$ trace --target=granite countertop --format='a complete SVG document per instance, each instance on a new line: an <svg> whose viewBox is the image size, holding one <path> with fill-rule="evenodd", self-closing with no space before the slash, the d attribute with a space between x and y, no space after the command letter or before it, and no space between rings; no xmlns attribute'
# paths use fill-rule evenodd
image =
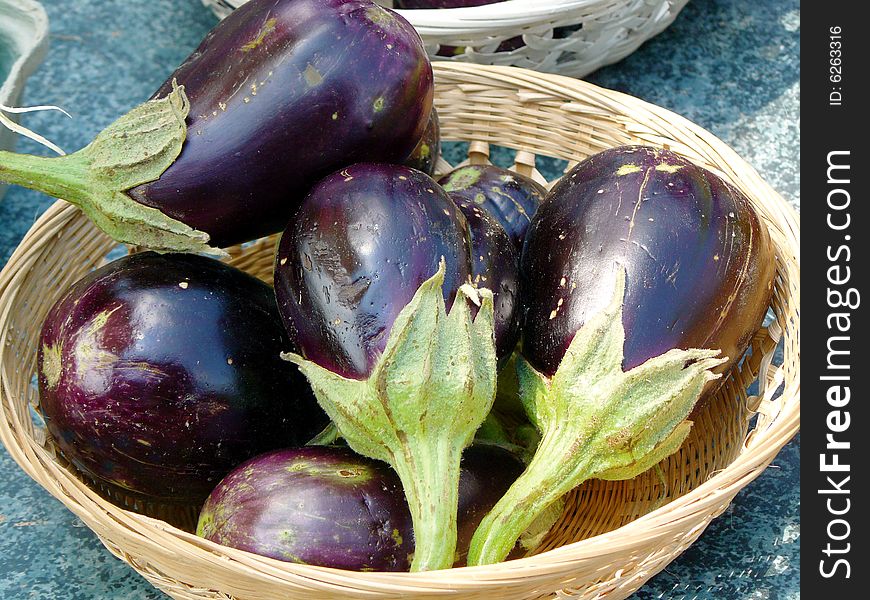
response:
<svg viewBox="0 0 870 600"><path fill-rule="evenodd" d="M794 206L799 208L799 53L800 21L799 0L692 0L670 28L623 61L586 78L602 86L618 89L674 111L707 128L728 143L763 175ZM24 103L61 105L73 115L72 120L55 113L28 114L23 123L69 151L83 147L103 127L150 95L217 21L197 0L42 0L51 21L51 45L47 60L29 81ZM799 598L800 499L798 434L759 478L741 491L727 511L710 525L699 541L635 594L632 600L783 599ZM85 600L115 598L141 600L165 597L125 564L111 556L90 530L17 467L4 448L0 450L0 598ZM28 228L53 200L14 186L0 202L0 267L4 264ZM44 149L22 139L18 150L45 155Z"/></svg>

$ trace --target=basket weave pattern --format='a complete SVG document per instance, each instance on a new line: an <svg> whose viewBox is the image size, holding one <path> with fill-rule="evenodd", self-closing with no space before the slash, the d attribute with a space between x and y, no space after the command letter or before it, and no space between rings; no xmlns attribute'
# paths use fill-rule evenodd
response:
<svg viewBox="0 0 870 600"><path fill-rule="evenodd" d="M38 407L38 396L32 384L40 323L55 300L80 277L103 262L114 244L74 207L61 202L54 204L29 231L0 276L0 438L21 467L95 531L106 547L170 596L181 599L368 598L430 597L495 598L625 598L687 548L742 487L757 477L799 428L799 225L794 211L731 149L703 129L674 114L634 98L572 79L513 68L437 63L436 98L444 139L470 141L468 162L486 162L490 144L517 149L515 169L543 181L535 166L536 154L569 160L569 167L593 153L621 144L636 143L666 146L725 177L748 195L769 229L777 254L777 271L772 309L773 323L758 332L744 361L730 375L715 399L698 410L692 433L681 450L661 463L663 479L651 471L624 482L590 481L571 493L560 520L534 556L496 565L422 573L358 573L282 562L219 546L161 521L159 507L143 507L152 517L141 515L112 504L73 471L31 416L30 407ZM275 236L232 251L232 264L270 280ZM784 363L772 365L773 350L780 341L784 348ZM757 394L747 397L747 389L757 380Z"/></svg>
<svg viewBox="0 0 870 600"><path fill-rule="evenodd" d="M508 65L578 77L585 76L601 67L621 60L636 50L643 42L660 33L672 22L689 0L510 0L506 2L467 8L398 10L420 34L431 57L436 60L497 65ZM221 19L248 0L201 0ZM465 48L463 53L453 56L439 56L439 48ZM500 48L501 43L522 37L522 43ZM391 0L376 0L380 5L392 6Z"/></svg>

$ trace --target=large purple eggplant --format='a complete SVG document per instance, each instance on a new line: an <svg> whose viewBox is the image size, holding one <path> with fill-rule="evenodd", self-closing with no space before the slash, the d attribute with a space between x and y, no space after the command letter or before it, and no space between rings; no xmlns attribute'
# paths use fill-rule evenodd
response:
<svg viewBox="0 0 870 600"><path fill-rule="evenodd" d="M521 267L525 306L523 354L536 369L553 375L579 326L608 301L617 263L628 272L623 318L626 334L623 365L627 370L672 348L716 348L730 360L719 369L726 370L739 360L765 316L773 288L774 254L767 230L744 195L717 176L668 151L646 147L620 147L591 156L562 178L539 209L528 232Z"/></svg>
<svg viewBox="0 0 870 600"><path fill-rule="evenodd" d="M414 548L413 531L410 514L399 479L386 463L365 458L345 448L313 446L295 449L280 450L256 457L239 466L218 484L203 506L196 533L216 543L285 561L360 571L407 571Z"/></svg>
<svg viewBox="0 0 870 600"><path fill-rule="evenodd" d="M491 290L470 285L469 231L464 214L432 179L420 171L401 166L365 163L351 166L322 180L312 191L282 237L276 256L275 283L280 310L303 355L286 354L309 379L319 402L352 449L368 457L388 462L400 476L413 518L416 545L411 571L448 569L453 563L457 537L456 516L461 454L492 407L495 394L497 365L494 337L493 296Z"/></svg>
<svg viewBox="0 0 870 600"><path fill-rule="evenodd" d="M384 349L393 321L423 283L437 271L440 259L446 260L446 291L448 302L470 275L470 247L465 216L430 177L411 168L393 165L362 163L330 175L314 187L280 240L275 263L275 291L284 321L305 357L340 375L359 379L367 377Z"/></svg>
<svg viewBox="0 0 870 600"><path fill-rule="evenodd" d="M291 345L281 323L271 288L252 276L214 260L194 255L160 255L150 252L125 257L96 270L74 285L51 309L42 327L38 355L40 406L48 428L64 456L85 473L134 496L161 502L194 504L202 502L217 482L239 462L272 448L303 443L327 423L302 375L278 356Z"/></svg>
<svg viewBox="0 0 870 600"><path fill-rule="evenodd" d="M768 232L746 196L714 174L667 150L639 146L614 148L592 156L565 175L538 209L527 232L521 263L525 315L521 355L516 364L519 386L528 415L541 433L541 441L527 469L480 524L469 549L469 564L478 565L502 560L539 511L587 479L617 480L634 478L680 448L693 425L687 418L700 398L714 389L723 372L739 360L767 311L773 286L774 253Z"/></svg>
<svg viewBox="0 0 870 600"><path fill-rule="evenodd" d="M531 179L515 172L492 165L470 165L453 170L439 179L439 184L455 199L461 198L479 206L495 218L508 234L515 245L518 253L521 251L526 231L533 216L547 193L545 188Z"/></svg>
<svg viewBox="0 0 870 600"><path fill-rule="evenodd" d="M230 245L281 231L312 185L337 168L364 160L402 162L423 135L432 107L433 83L431 68L418 34L402 17L367 0L251 0L219 24L157 91L154 98L111 126L86 148L73 155L51 159L0 153L0 179L34 188L76 203L114 238L162 250L199 250Z"/></svg>
<svg viewBox="0 0 870 600"><path fill-rule="evenodd" d="M519 264L519 255L512 241L501 225L483 208L460 195L454 196L451 192L450 196L466 217L470 233L472 262L472 282L475 286L489 288L493 293L495 317L495 340L497 357L501 360L507 357L515 348L520 331Z"/></svg>
<svg viewBox="0 0 870 600"><path fill-rule="evenodd" d="M398 476L386 463L363 457L344 447L310 446L301 448L280 450L258 456L240 465L222 480L208 497L200 513L197 534L216 543L285 561L360 571L408 571L415 546L411 517ZM525 465L509 451L494 445L481 444L468 447L463 454L459 486L457 564L463 564L472 535L483 517L523 471Z"/></svg>

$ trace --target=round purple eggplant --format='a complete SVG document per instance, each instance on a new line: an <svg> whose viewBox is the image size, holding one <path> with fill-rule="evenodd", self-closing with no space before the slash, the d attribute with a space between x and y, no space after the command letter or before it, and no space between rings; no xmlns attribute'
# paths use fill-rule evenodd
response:
<svg viewBox="0 0 870 600"><path fill-rule="evenodd" d="M553 375L574 335L590 316L605 306L612 294L618 265L625 267L627 277L623 311L625 334L623 369L628 370L673 348L717 348L729 361L716 369L723 372L739 360L766 313L773 289L774 253L767 229L743 194L716 175L667 150L641 146L627 146L604 151L579 164L560 180L536 213L529 228L521 260L524 315L522 353L533 366L545 375Z"/></svg>
<svg viewBox="0 0 870 600"><path fill-rule="evenodd" d="M407 571L414 548L412 521L398 476L387 464L360 456L345 448L313 446L277 451L256 457L234 469L210 494L200 514L197 534L216 543L285 561L360 571Z"/></svg>
<svg viewBox="0 0 870 600"><path fill-rule="evenodd" d="M433 176L440 154L440 125L436 109L433 107L431 113L426 129L420 141L412 152L410 156L405 160L404 165L421 171L430 176Z"/></svg>
<svg viewBox="0 0 870 600"><path fill-rule="evenodd" d="M515 172L492 165L470 165L453 170L438 181L454 200L461 198L480 206L496 219L508 234L515 245L517 252L521 252L526 231L533 216L547 193L545 188L531 179Z"/></svg>
<svg viewBox="0 0 870 600"><path fill-rule="evenodd" d="M412 298L421 284L435 274L442 258L446 261L445 299L450 305L459 287L468 281L471 269L467 219L440 187L425 173L403 166L362 162L330 175L314 187L281 237L275 263L275 292L286 327L306 358L346 378L365 379L384 350L394 320Z"/></svg>
<svg viewBox="0 0 870 600"><path fill-rule="evenodd" d="M476 286L490 289L493 293L495 343L497 356L500 360L506 358L513 350L516 345L519 334L520 301L518 292L519 276L519 254L505 230L489 213L465 197L449 194L465 216L468 223L471 243L472 263L472 283Z"/></svg>
<svg viewBox="0 0 870 600"><path fill-rule="evenodd" d="M256 457L237 467L219 483L209 496L200 513L196 534L219 544L285 561L360 571L408 571L414 549L414 538L411 517L398 476L386 463L362 457L347 448L331 446L311 446L302 448L280 450ZM509 451L495 445L479 444L467 448L463 454L459 487L457 564L463 564L473 534L482 519L524 469L525 464ZM513 557L522 551L518 547Z"/></svg>
<svg viewBox="0 0 870 600"><path fill-rule="evenodd" d="M219 480L241 461L272 448L304 443L328 422L300 372L278 355L290 346L270 287L250 275L214 260L194 255L162 255L148 252L121 258L91 273L74 285L51 309L42 328L38 352L38 380L41 410L48 429L64 456L90 477L138 497L167 503L200 504Z"/></svg>

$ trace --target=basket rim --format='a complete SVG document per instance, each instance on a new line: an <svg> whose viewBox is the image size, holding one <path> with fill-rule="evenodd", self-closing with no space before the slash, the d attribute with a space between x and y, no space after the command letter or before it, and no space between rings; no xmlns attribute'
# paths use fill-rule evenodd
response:
<svg viewBox="0 0 870 600"><path fill-rule="evenodd" d="M325 587L369 586L382 591L393 586L412 586L420 592L431 590L444 592L444 588L428 588L449 582L456 592L466 585L482 591L511 581L549 578L556 574L570 575L578 561L622 552L638 544L638 538L626 534L641 534L647 542L663 535L658 526L690 517L698 506L711 508L716 516L726 508L737 491L756 478L799 429L800 415L800 376L788 382L781 395L782 409L763 429L755 428L736 460L690 492L617 529L532 556L497 564L418 573L359 572L285 562L218 545L176 528L164 522L111 505L52 460L47 451L21 432L13 432L4 402L0 402L0 438L20 467L99 534L128 523L128 533L156 552L169 552L157 539L144 534L148 531L162 532L189 544L188 552L217 552L228 561L259 570L257 575L290 583L303 581ZM516 81L547 94L562 97L568 95L587 102L592 98L619 114L634 109L666 117L670 123L714 147L729 165L740 165L752 181L748 185L776 204L790 245L787 259L800 267L799 221L797 213L750 165L710 132L675 113L635 97L569 77L531 71L516 67L434 62L435 72L495 75L505 82ZM79 212L75 207L58 200L33 224L0 273L0 325L5 325L17 292L15 282L27 272L38 251ZM53 476L52 486L44 484L34 475L41 470ZM7 393L3 380L4 368L0 364L0 396ZM0 342L7 333L0 328ZM28 443L19 446L19 437Z"/></svg>
<svg viewBox="0 0 870 600"><path fill-rule="evenodd" d="M608 7L613 12L636 5L647 5L651 0L505 0L501 2L470 7L418 9L392 9L415 27L421 36L448 36L453 37L478 34L491 35L501 32L508 33L517 28L530 27L543 24L568 24L597 7ZM678 13L690 0L656 0L658 4ZM233 8L237 8L249 0L222 0ZM202 0L207 3L221 0Z"/></svg>

